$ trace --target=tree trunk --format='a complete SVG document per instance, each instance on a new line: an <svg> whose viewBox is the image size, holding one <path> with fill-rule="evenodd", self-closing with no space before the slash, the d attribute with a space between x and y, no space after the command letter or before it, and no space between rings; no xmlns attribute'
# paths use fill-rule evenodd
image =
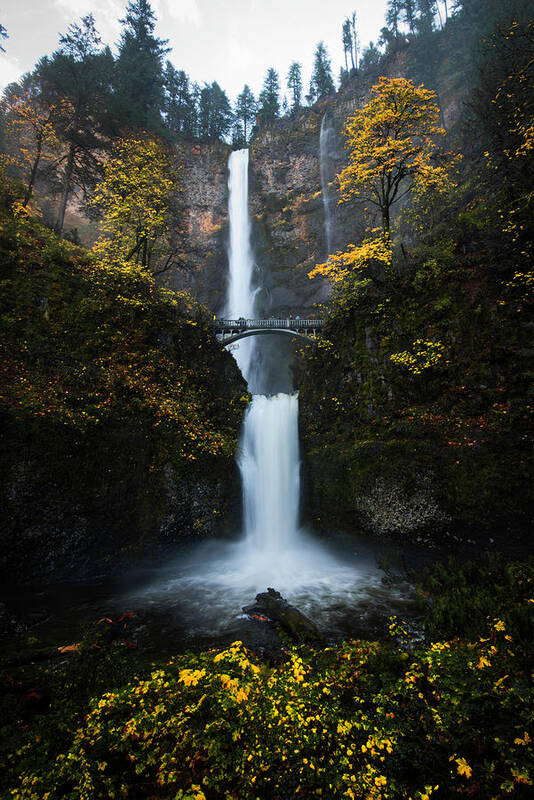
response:
<svg viewBox="0 0 534 800"><path fill-rule="evenodd" d="M61 236L63 228L67 202L69 195L74 162L75 147L72 142L69 147L69 153L65 172L63 188L56 224L55 229L57 234Z"/></svg>
<svg viewBox="0 0 534 800"><path fill-rule="evenodd" d="M40 134L37 139L37 149L35 158L32 167L30 174L28 186L23 200L23 207L26 207L31 198L33 193L33 189L36 177L38 165L40 160L42 149L42 134Z"/></svg>
<svg viewBox="0 0 534 800"><path fill-rule="evenodd" d="M389 237L390 231L390 209L387 205L381 207L383 229L385 236Z"/></svg>

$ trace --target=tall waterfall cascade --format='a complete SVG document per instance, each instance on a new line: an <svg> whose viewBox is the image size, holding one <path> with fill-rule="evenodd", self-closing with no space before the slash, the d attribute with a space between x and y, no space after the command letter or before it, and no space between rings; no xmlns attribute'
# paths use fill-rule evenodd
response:
<svg viewBox="0 0 534 800"><path fill-rule="evenodd" d="M332 151L335 145L335 133L330 120L326 113L322 119L320 131L319 153L320 159L320 172L326 247L326 256L330 255L332 251L335 219L334 221L334 214L336 202L329 185L332 175Z"/></svg>
<svg viewBox="0 0 534 800"><path fill-rule="evenodd" d="M242 483L246 542L249 548L266 557L278 557L294 540L297 534L300 485L299 472L298 421L298 396L280 393L272 396L255 395L245 416L239 461ZM227 314L232 318L254 316L255 290L253 284L254 261L250 241L250 223L248 209L248 149L232 152L229 161L229 212L230 240L228 253L229 267ZM252 338L243 342L234 354L244 377L250 384L255 368L256 345Z"/></svg>

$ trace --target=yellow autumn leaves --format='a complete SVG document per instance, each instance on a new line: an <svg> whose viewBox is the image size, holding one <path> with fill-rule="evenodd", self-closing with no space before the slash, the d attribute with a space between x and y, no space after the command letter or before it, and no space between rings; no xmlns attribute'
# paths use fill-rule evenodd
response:
<svg viewBox="0 0 534 800"><path fill-rule="evenodd" d="M171 199L178 186L176 170L162 144L153 139L139 137L129 139L120 139L115 143L112 155L104 164L102 181L96 187L90 202L93 207L99 209L102 215L100 226L100 236L93 249L102 261L133 261L147 268L166 246Z"/></svg>
<svg viewBox="0 0 534 800"><path fill-rule="evenodd" d="M410 81L403 78L391 78L381 77L371 91L371 97L364 107L355 111L347 120L345 127L346 146L349 152L348 164L338 176L342 200L347 201L356 197L363 198L381 211L385 235L389 232L391 206L411 190L415 185L436 185L446 180L447 174L440 161L440 155L437 139L446 134L439 124L439 109L435 102L437 94L421 86L417 87Z"/></svg>

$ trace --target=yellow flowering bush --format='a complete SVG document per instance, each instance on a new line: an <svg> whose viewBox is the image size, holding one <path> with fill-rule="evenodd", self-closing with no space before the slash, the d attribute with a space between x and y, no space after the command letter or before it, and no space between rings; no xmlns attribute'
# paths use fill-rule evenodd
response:
<svg viewBox="0 0 534 800"><path fill-rule="evenodd" d="M480 635L433 641L415 647L401 622L391 623L391 642L350 641L318 651L303 647L287 651L287 661L276 668L262 662L238 640L226 649L176 656L149 674L97 698L71 735L71 743L44 769L36 769L31 750L19 750L20 779L10 795L21 800L147 797L215 800L219 798L337 798L385 800L444 800L464 796L484 798L528 797L534 777L532 702L534 691L530 681L532 628L524 627L532 613L532 569L516 566L511 573L516 580L495 605L495 597L485 601L485 611L500 608L504 615L484 622ZM451 604L450 590L438 571L431 579L445 602Z"/></svg>

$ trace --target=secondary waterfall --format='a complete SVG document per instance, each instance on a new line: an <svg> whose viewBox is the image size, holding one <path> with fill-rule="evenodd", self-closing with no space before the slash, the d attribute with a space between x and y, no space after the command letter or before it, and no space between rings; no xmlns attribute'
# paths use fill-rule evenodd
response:
<svg viewBox="0 0 534 800"><path fill-rule="evenodd" d="M242 481L246 544L251 550L268 558L277 557L291 545L297 533L300 484L299 473L298 422L298 396L280 393L272 396L256 394L245 416L239 461ZM255 308L255 291L253 285L254 262L250 241L250 223L248 209L248 149L232 152L229 159L229 220L230 232L227 313L230 318L253 317ZM234 354L243 375L250 385L254 382L256 348L254 337L241 341Z"/></svg>
<svg viewBox="0 0 534 800"><path fill-rule="evenodd" d="M329 181L332 175L331 153L334 145L335 135L333 128L329 119L325 113L321 122L319 151L320 159L320 174L324 216L325 238L326 242L327 256L331 254L332 249L334 226L334 206L335 200L332 196L331 190L329 186Z"/></svg>

